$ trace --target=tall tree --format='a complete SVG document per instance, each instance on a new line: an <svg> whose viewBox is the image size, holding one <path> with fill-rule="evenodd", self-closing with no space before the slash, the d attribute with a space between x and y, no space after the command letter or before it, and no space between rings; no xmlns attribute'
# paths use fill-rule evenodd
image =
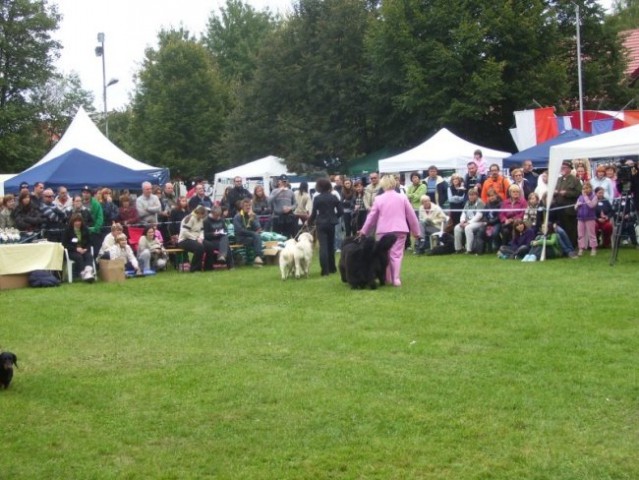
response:
<svg viewBox="0 0 639 480"><path fill-rule="evenodd" d="M133 100L130 136L132 152L145 161L170 168L174 175L210 174L220 160L219 143L225 124L228 107L228 93L206 48L189 35L187 31L181 29L159 32L159 49L148 48L141 69L137 76L136 89Z"/></svg>
<svg viewBox="0 0 639 480"><path fill-rule="evenodd" d="M272 153L284 156L290 168L300 173L319 168L337 169L340 160L365 150L369 137L367 121L367 96L364 78L368 66L364 56L364 38L370 16L369 3L363 0L300 0L295 6L293 14L282 28L272 35L261 50L254 79L241 90L239 106L231 117L229 131L225 143L230 154L239 160L243 160Z"/></svg>
<svg viewBox="0 0 639 480"><path fill-rule="evenodd" d="M63 134L76 114L79 107L83 106L88 113L96 111L93 105L94 98L92 93L82 88L81 81L77 73L74 72L68 75L55 74L43 86L34 88L31 96L35 105L38 109L43 126L47 131L50 146Z"/></svg>
<svg viewBox="0 0 639 480"><path fill-rule="evenodd" d="M53 62L58 54L60 46L50 35L57 29L60 17L55 6L49 6L45 0L0 0L0 171L11 172L20 171L38 158L47 146L47 129L43 128L37 105L32 98L33 90L44 85L54 72Z"/></svg>
<svg viewBox="0 0 639 480"><path fill-rule="evenodd" d="M229 82L236 81L243 84L251 78L256 66L256 60L261 44L276 27L276 20L269 10L257 11L249 5L239 0L227 0L225 8L220 8L220 15L211 14L206 33L203 39L205 44L214 57L224 78Z"/></svg>
<svg viewBox="0 0 639 480"><path fill-rule="evenodd" d="M639 28L639 0L615 0L613 3L613 13L607 17L607 24L615 30L613 31L620 31Z"/></svg>

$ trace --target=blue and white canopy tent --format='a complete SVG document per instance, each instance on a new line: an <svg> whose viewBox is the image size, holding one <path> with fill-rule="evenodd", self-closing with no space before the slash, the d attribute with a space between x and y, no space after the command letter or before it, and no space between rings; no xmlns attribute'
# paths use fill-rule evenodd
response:
<svg viewBox="0 0 639 480"><path fill-rule="evenodd" d="M550 148L555 145L558 145L589 137L592 135L577 129L566 130L566 131L558 136L512 155L503 159L503 166L506 167L521 165L524 160L531 160L533 164L534 168L548 168L550 153Z"/></svg>
<svg viewBox="0 0 639 480"><path fill-rule="evenodd" d="M163 184L169 180L169 169L154 167L134 159L108 140L93 122L81 106L71 124L61 139L48 154L31 167L7 181L4 186L6 192L17 193L22 182L26 182L32 185L36 182L44 182L47 187L55 188L65 186L72 191L80 190L83 186L140 189L142 182L148 181L154 184Z"/></svg>

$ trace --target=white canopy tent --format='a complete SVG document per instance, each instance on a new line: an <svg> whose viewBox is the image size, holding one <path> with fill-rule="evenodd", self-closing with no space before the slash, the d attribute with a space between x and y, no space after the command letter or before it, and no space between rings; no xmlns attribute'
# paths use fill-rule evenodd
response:
<svg viewBox="0 0 639 480"><path fill-rule="evenodd" d="M284 160L270 154L269 156L244 164L216 174L214 180L214 199L216 200L222 197L225 187L233 184L233 179L238 176L244 180L244 186L250 190L257 184L263 185L267 196L270 191L270 179L284 174L289 175L295 174L288 172Z"/></svg>
<svg viewBox="0 0 639 480"><path fill-rule="evenodd" d="M551 147L550 152L548 174L548 197L546 213L546 224L548 220L549 212L563 161L584 158L590 159L612 157L619 157L639 154L639 124L602 134Z"/></svg>
<svg viewBox="0 0 639 480"><path fill-rule="evenodd" d="M403 153L379 161L379 171L383 173L409 172L419 170L426 170L429 166L434 165L439 169L454 169L460 173L466 172L467 163L473 160L474 151L479 148L487 165L495 163L501 167L503 159L511 155L510 153L491 149L472 143L457 136L445 128L441 128L437 133L421 144Z"/></svg>
<svg viewBox="0 0 639 480"><path fill-rule="evenodd" d="M562 161L580 158L590 158L619 157L629 155L639 155L639 124L617 130L559 145L551 146L550 151L548 177L548 192L553 195L560 172ZM548 200L552 201L552 197Z"/></svg>

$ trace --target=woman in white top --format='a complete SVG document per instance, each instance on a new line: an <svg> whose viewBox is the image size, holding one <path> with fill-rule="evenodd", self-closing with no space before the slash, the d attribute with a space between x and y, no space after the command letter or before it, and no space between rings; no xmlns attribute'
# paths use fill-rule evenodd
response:
<svg viewBox="0 0 639 480"><path fill-rule="evenodd" d="M548 189L547 181L548 177L547 171L544 171L538 178L538 183L536 188L534 192L536 193L541 201L545 203L546 201L546 197Z"/></svg>
<svg viewBox="0 0 639 480"><path fill-rule="evenodd" d="M126 262L125 266L125 270L134 270L137 275L142 274L137 260L131 248L127 242L127 237L123 232L116 237L116 244L109 248L108 252L110 256L110 260L115 260L120 258L124 258Z"/></svg>
<svg viewBox="0 0 639 480"><path fill-rule="evenodd" d="M111 232L105 236L100 249L98 256L101 257L113 246L117 243L116 237L123 233L123 226L119 223L113 223L111 226Z"/></svg>

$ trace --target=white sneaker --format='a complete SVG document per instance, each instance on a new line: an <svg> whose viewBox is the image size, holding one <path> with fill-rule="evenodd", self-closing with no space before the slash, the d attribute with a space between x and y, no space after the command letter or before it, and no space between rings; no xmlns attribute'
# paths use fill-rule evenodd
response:
<svg viewBox="0 0 639 480"><path fill-rule="evenodd" d="M156 268L157 270L161 270L164 269L167 263L167 262L165 259L161 258L156 261Z"/></svg>
<svg viewBox="0 0 639 480"><path fill-rule="evenodd" d="M264 265L262 264L264 263L260 256L256 256L254 260L254 264L260 265Z"/></svg>

